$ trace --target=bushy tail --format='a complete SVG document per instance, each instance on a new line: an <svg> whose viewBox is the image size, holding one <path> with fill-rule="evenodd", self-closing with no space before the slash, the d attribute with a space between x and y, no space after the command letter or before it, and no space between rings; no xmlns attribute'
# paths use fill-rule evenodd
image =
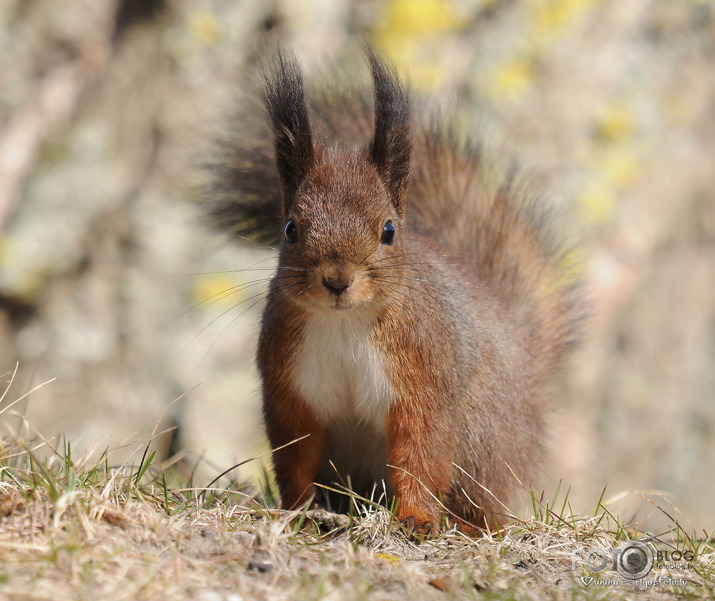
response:
<svg viewBox="0 0 715 601"><path fill-rule="evenodd" d="M236 98L233 110L222 117L210 147L198 170L199 182L196 196L212 225L229 232L240 241L266 245L277 245L280 239L279 235L282 230L281 203L281 187L275 163L273 138L266 119L264 107L258 89L245 90Z"/></svg>
<svg viewBox="0 0 715 601"><path fill-rule="evenodd" d="M531 190L514 167L489 159L476 143L455 132L447 123L430 121L415 132L413 170L409 201L412 228L438 241L468 268L475 271L501 301L521 332L528 350L536 359L542 375L546 375L558 367L563 357L577 344L586 312L573 259L574 253L559 228L560 221L552 205Z"/></svg>

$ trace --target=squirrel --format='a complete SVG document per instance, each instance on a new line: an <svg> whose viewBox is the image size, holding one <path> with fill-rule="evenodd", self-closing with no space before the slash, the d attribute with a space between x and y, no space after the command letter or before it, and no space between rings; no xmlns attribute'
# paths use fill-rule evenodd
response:
<svg viewBox="0 0 715 601"><path fill-rule="evenodd" d="M372 79L372 90L344 93L333 88L307 97L301 68L293 54L280 47L262 67L262 116L253 104L242 106L213 166L221 175L210 185L211 215L241 237L280 244L278 266L270 284L259 337L257 363L261 378L265 427L273 449L289 445L273 453L274 471L284 508L296 509L320 498L322 489L342 480L361 492L382 481L397 501L397 518L415 533L430 534L441 528L443 518L465 529L501 526L516 484L531 482L543 460L547 394L550 381L578 340L584 315L578 284L563 273L564 242L556 235L551 210L524 186L513 168L500 170L487 161L478 141L460 134L448 121L423 111L413 115L411 95L394 70L370 48L365 51Z"/></svg>

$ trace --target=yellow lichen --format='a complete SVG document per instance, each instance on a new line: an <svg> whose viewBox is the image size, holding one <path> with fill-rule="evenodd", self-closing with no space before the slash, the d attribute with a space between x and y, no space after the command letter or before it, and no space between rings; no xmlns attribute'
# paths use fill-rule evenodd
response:
<svg viewBox="0 0 715 601"><path fill-rule="evenodd" d="M223 36L223 32L220 23L214 14L205 11L191 13L188 18L188 28L192 36L200 42L206 45L213 45L219 42Z"/></svg>
<svg viewBox="0 0 715 601"><path fill-rule="evenodd" d="M629 146L619 146L608 150L599 160L601 168L608 180L618 187L625 188L631 185L638 177L642 170L641 161L634 149Z"/></svg>
<svg viewBox="0 0 715 601"><path fill-rule="evenodd" d="M373 35L377 45L380 49L400 71L406 74L412 86L419 89L429 89L438 84L441 77L438 47L443 36L463 28L467 25L473 8L464 3L447 0L391 0L386 4L384 19L376 28Z"/></svg>
<svg viewBox="0 0 715 601"><path fill-rule="evenodd" d="M208 274L198 276L193 282L191 291L192 301L194 305L199 305L204 308L212 307L223 310L229 307L237 305L243 301L245 296L245 283L240 279L230 274Z"/></svg>
<svg viewBox="0 0 715 601"><path fill-rule="evenodd" d="M401 562L401 558L394 555L389 554L385 553L381 553L377 555L379 559L382 559L388 561L389 563L393 565L397 565Z"/></svg>
<svg viewBox="0 0 715 601"><path fill-rule="evenodd" d="M407 34L412 36L425 35L460 30L466 23L465 14L459 3L447 0L392 0L388 5L386 22L382 26L393 34Z"/></svg>
<svg viewBox="0 0 715 601"><path fill-rule="evenodd" d="M616 196L614 188L610 183L601 179L594 179L586 184L581 191L578 197L578 205L582 213L584 222L588 225L597 227L605 224L612 218L616 205Z"/></svg>
<svg viewBox="0 0 715 601"><path fill-rule="evenodd" d="M537 36L546 39L555 39L566 30L574 26L587 12L594 4L596 0L527 0L526 4L531 9L534 32Z"/></svg>
<svg viewBox="0 0 715 601"><path fill-rule="evenodd" d="M610 142L616 142L621 141L630 137L634 134L636 127L635 116L631 108L622 104L617 104L608 107L599 120L596 127L596 131L599 137L605 141Z"/></svg>
<svg viewBox="0 0 715 601"><path fill-rule="evenodd" d="M517 100L527 93L533 87L534 75L533 69L529 61L523 58L516 58L507 61L497 66L492 73L489 81L488 88L490 95L499 100Z"/></svg>

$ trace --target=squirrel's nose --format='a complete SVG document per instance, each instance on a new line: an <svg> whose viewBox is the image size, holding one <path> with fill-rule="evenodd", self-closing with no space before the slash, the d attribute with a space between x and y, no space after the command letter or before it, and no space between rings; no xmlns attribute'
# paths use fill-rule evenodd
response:
<svg viewBox="0 0 715 601"><path fill-rule="evenodd" d="M353 277L323 277L323 284L328 291L332 294L339 296L352 285Z"/></svg>

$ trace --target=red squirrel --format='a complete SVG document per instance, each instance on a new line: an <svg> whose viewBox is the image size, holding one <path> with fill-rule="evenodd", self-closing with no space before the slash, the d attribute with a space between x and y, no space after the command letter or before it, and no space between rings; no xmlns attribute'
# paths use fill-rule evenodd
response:
<svg viewBox="0 0 715 601"><path fill-rule="evenodd" d="M583 314L576 284L563 276L563 246L554 233L549 210L519 182L513 170L500 170L485 159L478 143L459 134L446 120L411 112L410 94L392 68L370 50L366 52L372 78L372 97L329 90L306 97L302 73L294 56L281 48L263 68L263 102L267 122L247 109L221 147L221 178L213 187L213 214L243 235L264 241L280 239L278 267L269 288L259 339L257 361L262 381L264 423L273 449L297 440L272 456L284 508L298 508L321 496L315 485L348 482L359 492L384 481L388 492L397 499L397 518L416 532L427 534L439 528L442 516L466 528L499 526L517 482L531 483L544 454L545 397L550 380L577 339Z"/></svg>

